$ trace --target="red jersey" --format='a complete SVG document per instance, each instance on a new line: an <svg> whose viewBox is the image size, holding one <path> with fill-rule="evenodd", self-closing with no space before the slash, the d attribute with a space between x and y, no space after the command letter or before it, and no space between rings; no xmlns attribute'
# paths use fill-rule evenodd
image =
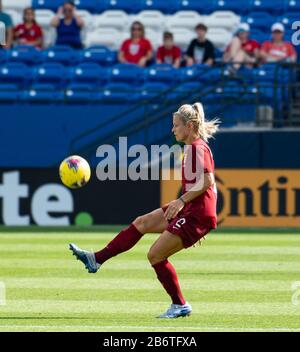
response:
<svg viewBox="0 0 300 352"><path fill-rule="evenodd" d="M285 59L291 57L296 57L297 55L295 50L292 44L288 42L282 42L284 43L277 45L279 44L274 43L271 41L267 41L263 43L262 48L261 50L266 53L273 57L274 59L279 60Z"/></svg>
<svg viewBox="0 0 300 352"><path fill-rule="evenodd" d="M23 23L24 24L19 24L14 30L14 35L15 39L20 40L24 39L27 43L33 42L43 37L43 35L41 27L37 24L33 24L31 28L27 28L25 24Z"/></svg>
<svg viewBox="0 0 300 352"><path fill-rule="evenodd" d="M145 39L146 38L142 38L137 42L133 42L133 40L132 39L128 39L124 41L121 47L121 51L122 53L123 51L125 60L129 63L138 64L138 63L142 57L146 56L147 53L152 50L152 46L149 40Z"/></svg>
<svg viewBox="0 0 300 352"><path fill-rule="evenodd" d="M157 59L159 59L162 63L169 64L174 64L175 60L181 57L181 51L179 47L175 46L172 47L172 49L167 49L163 46L162 46L158 48L157 55Z"/></svg>
<svg viewBox="0 0 300 352"><path fill-rule="evenodd" d="M204 173L214 173L214 162L211 150L207 144L200 138L196 139L190 146L186 146L182 166L182 190L184 194L191 189L195 184L204 180ZM217 217L216 212L217 192L216 185L212 185L210 188L190 202L183 208L183 213L190 213L194 216L202 220L205 220L211 224L213 228L216 228Z"/></svg>
<svg viewBox="0 0 300 352"><path fill-rule="evenodd" d="M255 40L250 39L242 43L242 47L245 52L250 55L254 55L255 50L260 48L260 44Z"/></svg>
<svg viewBox="0 0 300 352"><path fill-rule="evenodd" d="M248 40L242 43L241 46L242 48L247 54L251 56L254 55L255 50L260 48L260 44L255 40L251 39L248 39ZM230 49L230 44L229 44L225 51L226 52L228 52Z"/></svg>

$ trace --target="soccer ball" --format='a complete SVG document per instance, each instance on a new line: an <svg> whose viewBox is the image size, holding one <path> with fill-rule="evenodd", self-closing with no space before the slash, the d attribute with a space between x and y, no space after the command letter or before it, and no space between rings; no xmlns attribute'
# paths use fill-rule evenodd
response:
<svg viewBox="0 0 300 352"><path fill-rule="evenodd" d="M91 171L90 167L88 163L85 159L79 156L75 155L69 157L62 161L59 168L59 172L62 183L69 188L73 189L77 189L82 187L87 184L90 179L91 175Z"/></svg>

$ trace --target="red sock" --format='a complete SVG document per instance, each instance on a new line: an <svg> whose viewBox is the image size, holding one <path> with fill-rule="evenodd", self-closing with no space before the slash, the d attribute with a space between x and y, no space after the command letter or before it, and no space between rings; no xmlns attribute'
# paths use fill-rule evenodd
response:
<svg viewBox="0 0 300 352"><path fill-rule="evenodd" d="M173 304L184 305L186 302L183 297L180 287L177 275L175 269L170 262L166 259L154 265L153 266L153 267L157 275L158 280L161 282L166 291L169 295L171 297L172 301Z"/></svg>
<svg viewBox="0 0 300 352"><path fill-rule="evenodd" d="M130 226L122 231L104 248L98 252L95 253L97 263L102 264L106 261L112 257L117 255L130 249L142 238L143 234L138 231L135 225L131 224Z"/></svg>

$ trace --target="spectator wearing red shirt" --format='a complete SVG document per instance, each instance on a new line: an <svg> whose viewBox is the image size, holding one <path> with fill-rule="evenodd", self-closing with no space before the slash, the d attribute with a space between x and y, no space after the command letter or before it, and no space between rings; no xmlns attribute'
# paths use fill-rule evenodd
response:
<svg viewBox="0 0 300 352"><path fill-rule="evenodd" d="M280 23L274 23L271 28L272 36L272 40L264 42L262 46L261 53L261 57L263 62L277 62L281 61L288 62L296 62L297 58L297 54L294 47L290 42L284 41L284 26Z"/></svg>
<svg viewBox="0 0 300 352"><path fill-rule="evenodd" d="M156 60L157 64L170 64L177 68L180 66L181 60L181 52L180 48L175 45L174 44L173 34L169 32L164 32L163 39L163 45L158 48L157 54L157 58Z"/></svg>
<svg viewBox="0 0 300 352"><path fill-rule="evenodd" d="M34 46L37 48L42 48L43 44L43 33L41 27L36 23L34 10L30 7L26 7L23 12L23 20L24 22L15 27L14 32L14 37L16 44L23 45L27 45Z"/></svg>
<svg viewBox="0 0 300 352"><path fill-rule="evenodd" d="M36 23L35 17L35 13L33 9L29 7L24 9L23 16L23 23L16 26L14 30L14 39L17 44L22 45L26 45L33 46L38 48L42 48L43 44L43 35L41 27Z"/></svg>
<svg viewBox="0 0 300 352"><path fill-rule="evenodd" d="M139 65L141 67L145 67L152 58L153 54L152 46L149 40L145 38L145 30L143 25L140 21L136 21L132 23L131 30L131 38L124 41L119 52L118 57L119 62L124 63L130 63Z"/></svg>
<svg viewBox="0 0 300 352"><path fill-rule="evenodd" d="M258 61L260 54L260 44L255 40L249 38L250 26L246 23L241 23L238 28L235 36L229 44L225 51L223 58L224 62L234 62L233 67L234 70L238 70L244 62L247 66L251 67Z"/></svg>

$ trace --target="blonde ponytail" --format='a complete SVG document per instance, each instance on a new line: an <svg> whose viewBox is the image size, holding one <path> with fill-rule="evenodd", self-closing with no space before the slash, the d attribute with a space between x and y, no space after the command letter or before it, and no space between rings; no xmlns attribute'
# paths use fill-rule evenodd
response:
<svg viewBox="0 0 300 352"><path fill-rule="evenodd" d="M214 119L210 121L206 121L203 106L201 103L198 102L192 105L186 104L181 106L178 111L174 113L174 116L179 116L183 121L185 125L189 122L192 122L194 126L195 130L204 141L208 141L208 139L212 137L218 131L219 125L221 121L218 119Z"/></svg>

